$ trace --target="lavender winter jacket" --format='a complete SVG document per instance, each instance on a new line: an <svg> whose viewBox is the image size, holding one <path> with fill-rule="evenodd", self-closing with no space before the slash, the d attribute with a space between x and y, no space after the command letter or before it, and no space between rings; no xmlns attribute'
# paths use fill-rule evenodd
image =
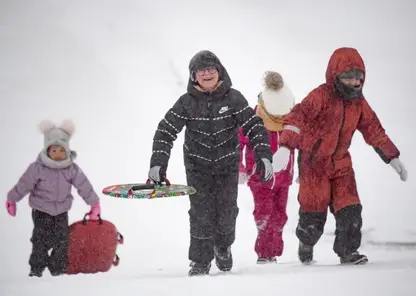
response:
<svg viewBox="0 0 416 296"><path fill-rule="evenodd" d="M40 157L30 165L14 187L8 192L7 200L17 202L29 193L29 204L32 208L49 214L55 216L70 210L72 205L73 197L71 193L72 185L78 190L78 193L88 205L94 205L99 203L99 198L88 179L84 174L77 164L73 163L64 168L52 168L45 166Z"/></svg>

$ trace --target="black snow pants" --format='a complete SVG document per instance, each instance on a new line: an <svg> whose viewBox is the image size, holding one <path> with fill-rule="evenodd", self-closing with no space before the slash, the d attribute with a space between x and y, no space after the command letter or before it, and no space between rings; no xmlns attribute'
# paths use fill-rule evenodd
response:
<svg viewBox="0 0 416 296"><path fill-rule="evenodd" d="M362 204L356 204L341 209L337 212L335 212L330 204L330 210L334 216L336 221L336 225L335 238L333 248L334 252L340 257L343 257L349 255L358 250L361 244L362 235L361 231L362 223ZM327 212L317 213L303 212L299 211L299 220L296 232L297 237L305 244L314 246L318 242L324 231L324 227L327 219Z"/></svg>
<svg viewBox="0 0 416 296"><path fill-rule="evenodd" d="M68 253L68 232L69 228L68 221L68 213L66 212L56 216L52 216L46 213L36 210L32 210L32 216L34 227L31 239L32 245L32 252L30 256L29 263L32 271L37 271L42 272L47 267L51 273L62 273L67 269ZM52 252L49 256L49 252L52 248Z"/></svg>
<svg viewBox="0 0 416 296"><path fill-rule="evenodd" d="M190 208L189 212L190 222L190 236L189 259L194 262L204 264L210 263L214 258L214 246L218 248L225 249L233 244L235 240L235 235L236 221L239 210L237 205L238 185L238 171L217 173L212 171L187 170L187 183L195 188L197 192L189 197L190 201Z"/></svg>

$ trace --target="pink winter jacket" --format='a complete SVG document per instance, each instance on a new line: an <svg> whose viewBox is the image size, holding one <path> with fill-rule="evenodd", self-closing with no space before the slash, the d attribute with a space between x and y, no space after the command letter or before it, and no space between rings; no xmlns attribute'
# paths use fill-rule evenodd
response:
<svg viewBox="0 0 416 296"><path fill-rule="evenodd" d="M292 184L293 180L294 168L294 149L291 150L290 158L286 169L282 171L275 174L273 179L265 183L261 183L260 176L254 174L253 170L256 162L253 150L250 145L249 140L243 133L242 129L240 127L239 131L240 151L240 172L245 173L249 176L248 186L254 186L264 184L264 186L277 187L288 187ZM274 132L268 131L272 153L274 154L278 149L279 143L279 138L282 132ZM243 162L244 148L245 150L245 165L244 167Z"/></svg>

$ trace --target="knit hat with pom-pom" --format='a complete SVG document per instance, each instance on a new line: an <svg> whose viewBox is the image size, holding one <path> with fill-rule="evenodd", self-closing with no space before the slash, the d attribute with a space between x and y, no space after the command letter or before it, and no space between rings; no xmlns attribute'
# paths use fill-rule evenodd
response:
<svg viewBox="0 0 416 296"><path fill-rule="evenodd" d="M279 73L272 71L266 71L264 78L264 83L265 87L263 91L259 96L259 103L263 103L268 113L275 116L281 116L287 114L293 107L295 103L295 99L292 92L284 82L282 77Z"/></svg>
<svg viewBox="0 0 416 296"><path fill-rule="evenodd" d="M68 162L69 165L76 156L76 153L70 149L70 140L75 131L75 127L74 123L70 120L64 120L59 126L55 125L52 121L48 120L44 120L39 123L39 128L40 132L44 134L44 147L41 153L41 157L44 163L51 167L52 163L52 160L48 160L48 148L53 145L58 145L64 148L66 152L67 158L62 162ZM53 165L53 167L57 168L57 165ZM65 167L65 163L61 164Z"/></svg>

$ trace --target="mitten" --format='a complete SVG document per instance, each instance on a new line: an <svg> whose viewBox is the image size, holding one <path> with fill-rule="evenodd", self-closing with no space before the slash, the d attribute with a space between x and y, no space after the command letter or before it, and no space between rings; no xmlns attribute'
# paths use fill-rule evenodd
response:
<svg viewBox="0 0 416 296"><path fill-rule="evenodd" d="M273 156L273 168L274 172L279 172L285 169L287 166L289 162L290 156L290 151L287 147L281 146Z"/></svg>
<svg viewBox="0 0 416 296"><path fill-rule="evenodd" d="M8 201L6 201L6 206L7 212L8 212L10 216L14 217L16 216L17 208L16 202Z"/></svg>
<svg viewBox="0 0 416 296"><path fill-rule="evenodd" d="M390 161L390 164L393 168L399 175L401 180L404 181L406 181L408 176L407 171L403 164L399 159L400 158L395 158Z"/></svg>
<svg viewBox="0 0 416 296"><path fill-rule="evenodd" d="M100 218L101 213L100 204L96 204L96 205L91 206L91 209L89 213L88 213L90 221L91 220L99 220Z"/></svg>

